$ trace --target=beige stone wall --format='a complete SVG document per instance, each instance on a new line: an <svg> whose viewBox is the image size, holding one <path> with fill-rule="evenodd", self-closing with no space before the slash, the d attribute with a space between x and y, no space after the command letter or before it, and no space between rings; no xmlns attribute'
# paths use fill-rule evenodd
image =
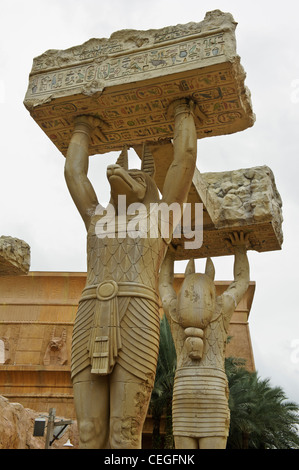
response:
<svg viewBox="0 0 299 470"><path fill-rule="evenodd" d="M50 273L31 273L27 276L11 277L2 277L0 287L0 338L5 344L5 351L4 364L0 364L0 393L14 401L18 401L27 407L40 411L44 411L51 407L56 407L59 415L74 416L72 400L72 385L70 381L70 355L73 324L75 317L80 294L85 284L86 274ZM47 349L52 339L64 344L59 352L51 351L47 354Z"/></svg>

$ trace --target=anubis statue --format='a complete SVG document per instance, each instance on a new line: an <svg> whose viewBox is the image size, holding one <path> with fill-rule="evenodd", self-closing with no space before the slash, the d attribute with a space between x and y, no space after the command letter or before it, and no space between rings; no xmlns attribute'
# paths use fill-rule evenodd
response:
<svg viewBox="0 0 299 470"><path fill-rule="evenodd" d="M174 257L172 251L168 251L161 268L159 280L159 287L163 308L170 325L177 356L177 366L175 374L172 407L173 417L173 431L176 449L224 449L226 446L230 422L230 413L228 405L229 390L225 369L225 354L229 323L233 313L243 296L246 292L249 284L249 265L246 251L249 247L249 235L241 231L230 233L228 241L232 246L235 254L234 271L234 280L221 295L217 296L214 282L215 270L212 260L207 257L205 273L196 273L194 259L190 260L186 268L184 280L178 294L174 289Z"/></svg>
<svg viewBox="0 0 299 470"><path fill-rule="evenodd" d="M168 247L175 224L171 222L169 237L132 237L121 235L101 237L96 234L97 224L103 216L96 194L87 176L89 155L89 145L91 137L101 126L101 121L91 116L81 116L76 119L73 133L66 156L65 177L71 195L84 221L87 232L87 281L80 300L73 333L71 371L79 432L80 448L140 449L142 431L154 382L159 348L159 329L158 276L160 267ZM188 99L181 99L173 103L174 117L173 160L167 172L161 201L154 177L154 163L153 158L145 145L141 170L128 170L127 152L123 151L117 163L107 167L107 176L111 190L110 204L115 209L116 226L120 217L118 204L119 196L125 196L127 208L131 203L141 203L146 207L148 217L151 204L159 201L171 205L174 201L182 205L186 203L196 165L197 141L194 117L194 103Z"/></svg>

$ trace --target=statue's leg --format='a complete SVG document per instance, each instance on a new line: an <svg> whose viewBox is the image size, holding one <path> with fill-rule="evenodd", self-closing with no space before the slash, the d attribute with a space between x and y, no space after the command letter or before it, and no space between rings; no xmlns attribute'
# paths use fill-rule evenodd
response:
<svg viewBox="0 0 299 470"><path fill-rule="evenodd" d="M174 436L175 444L175 449L198 449L198 439L190 437L180 436Z"/></svg>
<svg viewBox="0 0 299 470"><path fill-rule="evenodd" d="M227 439L226 437L204 437L199 439L199 448L202 449L226 449Z"/></svg>
<svg viewBox="0 0 299 470"><path fill-rule="evenodd" d="M73 382L74 400L78 424L80 447L82 449L103 449L107 448L109 435L109 376L98 376L91 374L89 366L74 377Z"/></svg>
<svg viewBox="0 0 299 470"><path fill-rule="evenodd" d="M110 397L111 401L110 408L110 444L112 449L141 449L142 431L147 412L152 390L152 388L146 384L140 379L134 376L125 370L118 364L116 364L110 379L111 391Z"/></svg>

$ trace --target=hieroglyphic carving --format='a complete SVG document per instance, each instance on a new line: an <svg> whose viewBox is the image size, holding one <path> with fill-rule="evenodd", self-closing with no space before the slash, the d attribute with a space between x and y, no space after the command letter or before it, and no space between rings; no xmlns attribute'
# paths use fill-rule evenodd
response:
<svg viewBox="0 0 299 470"><path fill-rule="evenodd" d="M100 64L91 65L89 64L78 67L71 67L67 68L62 71L55 71L32 76L29 82L29 88L27 97L45 94L51 91L70 89L80 86L88 85L95 80L106 80L113 81L130 76L141 75L149 72L170 69L169 73L175 73L177 66L184 64L188 69L188 64L200 60L204 60L211 57L218 57L224 55L224 46L225 42L223 33L205 38L204 38L157 48L139 53L113 57Z"/></svg>
<svg viewBox="0 0 299 470"><path fill-rule="evenodd" d="M241 72L240 65L236 62L232 64L224 64L215 70L199 72L191 72L165 78L155 82L135 84L123 86L121 90L112 88L97 96L88 97L81 94L74 96L68 100L61 98L55 100L55 105L51 102L35 108L30 113L57 147L65 154L73 129L73 120L74 116L86 113L93 114L110 124L103 132L103 138L94 137L91 143L91 154L101 153L121 149L123 143L132 146L145 141L157 141L173 138L173 127L172 122L167 112L170 102L175 99L187 95L200 104L200 109L206 117L205 122L197 123L197 138L203 138L207 136L219 135L246 128L251 118L246 113L242 99L238 96L239 90L236 80L236 71Z"/></svg>
<svg viewBox="0 0 299 470"><path fill-rule="evenodd" d="M216 10L217 11L207 13L204 21L197 23L192 22L184 25L168 26L159 30L141 31L129 30L117 31L108 39L104 38L100 39L91 39L81 45L60 52L57 57L57 50L50 50L38 57L34 58L32 70L33 73L64 68L69 66L90 64L96 59L97 63L100 63L108 57L117 57L121 55L130 54L140 50L143 52L153 47L158 48L161 44L168 49L179 42L188 42L188 39L197 40L202 47L202 57L205 58L219 54L219 43L224 43L224 36L229 37L229 33L234 31L236 24L230 14L226 14ZM183 52L180 57L185 58L185 53Z"/></svg>

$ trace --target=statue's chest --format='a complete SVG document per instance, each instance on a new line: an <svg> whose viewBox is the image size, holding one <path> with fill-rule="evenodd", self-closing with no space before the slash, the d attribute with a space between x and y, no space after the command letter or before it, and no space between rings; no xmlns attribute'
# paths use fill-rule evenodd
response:
<svg viewBox="0 0 299 470"><path fill-rule="evenodd" d="M91 277L90 282L95 283L108 278L112 278L117 281L125 281L140 282L149 285L154 286L158 271L165 252L166 246L162 239L158 236L152 237L145 230L140 237L137 232L132 231L132 225L129 225L130 220L126 220L126 224L116 224L117 230L106 232L106 237L102 232L100 237L96 224L96 220L94 220L88 234L87 250L88 258L88 272Z"/></svg>

